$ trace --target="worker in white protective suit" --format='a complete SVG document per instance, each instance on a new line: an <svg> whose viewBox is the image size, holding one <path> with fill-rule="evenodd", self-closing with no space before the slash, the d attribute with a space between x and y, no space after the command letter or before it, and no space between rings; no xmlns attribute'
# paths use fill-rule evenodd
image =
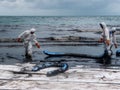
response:
<svg viewBox="0 0 120 90"><path fill-rule="evenodd" d="M40 45L36 39L35 31L36 31L33 27L32 29L24 31L24 32L19 35L17 41L20 42L22 41L24 45L25 49L25 55L27 59L31 59L32 61L32 41L34 41L36 46L39 48L40 48Z"/></svg>
<svg viewBox="0 0 120 90"><path fill-rule="evenodd" d="M100 27L101 27L103 31L101 35L101 37L99 41L100 42L104 42L105 48L105 50L110 51L111 51L111 49L114 43L115 48L117 48L116 35L115 37L116 28L112 28L109 32L109 30L104 22L102 22L101 24L100 22Z"/></svg>
<svg viewBox="0 0 120 90"><path fill-rule="evenodd" d="M102 27L103 33L102 31L101 37L99 41L102 42L104 42L105 46L106 47L110 45L110 39L109 34L109 30L104 22L101 22L100 25L101 29Z"/></svg>
<svg viewBox="0 0 120 90"><path fill-rule="evenodd" d="M110 48L109 46L110 50L114 44L115 48L117 48L118 47L116 39L116 28L114 26L112 29L111 28L109 33L110 35Z"/></svg>

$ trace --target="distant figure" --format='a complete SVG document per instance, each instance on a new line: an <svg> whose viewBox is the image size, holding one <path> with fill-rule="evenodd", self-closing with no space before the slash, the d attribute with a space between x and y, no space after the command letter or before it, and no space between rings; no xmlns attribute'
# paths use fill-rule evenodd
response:
<svg viewBox="0 0 120 90"><path fill-rule="evenodd" d="M32 41L34 41L36 46L39 48L40 48L40 45L36 39L35 31L36 31L33 27L32 29L24 31L24 32L19 35L17 41L20 42L22 41L24 45L25 49L25 55L26 59L28 59L32 60Z"/></svg>
<svg viewBox="0 0 120 90"><path fill-rule="evenodd" d="M116 35L115 36L116 28L114 26L109 32L109 30L104 22L101 23L100 24L101 29L102 27L103 33L102 32L101 37L99 41L100 42L104 42L105 47L106 48L104 49L109 51L110 49L110 52L113 45L114 43L115 48L117 48Z"/></svg>
<svg viewBox="0 0 120 90"><path fill-rule="evenodd" d="M111 43L109 48L111 49L114 44L115 48L117 48L118 47L116 39L116 28L114 27L111 29L110 30L109 34L110 32L110 43Z"/></svg>

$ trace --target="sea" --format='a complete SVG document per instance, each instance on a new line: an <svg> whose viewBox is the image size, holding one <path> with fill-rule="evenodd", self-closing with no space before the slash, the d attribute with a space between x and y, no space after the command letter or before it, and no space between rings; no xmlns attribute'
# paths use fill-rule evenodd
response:
<svg viewBox="0 0 120 90"><path fill-rule="evenodd" d="M69 36L74 34L68 31L81 30L99 30L100 28L99 23L101 22L105 22L107 25L112 27L114 26L119 28L120 26L120 16L0 16L0 38L15 38L22 32L26 30L28 30L32 28L35 28L37 33L38 38L42 38L54 36Z"/></svg>
<svg viewBox="0 0 120 90"><path fill-rule="evenodd" d="M41 38L58 37L75 36L79 36L81 32L79 31L87 31L87 33L84 33L83 36L87 36L88 37L90 35L94 37L93 34L90 34L89 31L102 31L99 25L100 22L104 22L106 23L108 27L115 27L120 28L120 16L0 16L0 39L9 38L7 39L17 38L19 34L26 30L28 30L35 27L36 31L37 38ZM34 48L33 51L33 60L34 60L38 61L43 60L43 61L47 59L47 61L54 60L54 61L59 60L64 60L68 62L70 66L74 66L78 64L79 64L91 67L98 67L102 64L96 62L96 60L86 59L83 58L83 59L75 57L68 57L48 58L47 55L44 54L43 51L46 50L57 52L64 52L68 53L69 52L74 53L78 53L92 55L100 55L104 53L103 46L104 45L96 46L73 46L71 45L76 43L72 42L65 42L71 44L68 46L63 46L55 45L55 44L56 43L52 42L54 45L53 46L49 45L52 43L50 42L44 42L46 43L40 42L41 46L41 48L40 49ZM17 61L18 63L18 60L24 60L24 48L22 45L22 43L17 43L8 42L4 43L0 43L1 47L0 48L0 60L1 60L0 64L16 64ZM115 60L113 58L112 63L115 66L117 61L117 65L120 65L120 59L115 57L112 57L116 59ZM61 42L56 42L59 43ZM115 52L114 55L115 56Z"/></svg>

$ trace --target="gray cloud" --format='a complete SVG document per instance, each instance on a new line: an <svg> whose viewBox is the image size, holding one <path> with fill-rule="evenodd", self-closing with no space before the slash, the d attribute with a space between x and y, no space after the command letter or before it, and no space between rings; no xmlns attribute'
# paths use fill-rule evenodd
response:
<svg viewBox="0 0 120 90"><path fill-rule="evenodd" d="M115 14L120 15L120 11L119 13L120 7L120 0L0 0L0 13L8 14L12 14L8 11L12 11L12 13L16 14L20 13L34 15L32 14L39 15L106 15L108 14L117 15ZM4 10L7 12L3 12ZM2 9L3 11L1 11Z"/></svg>

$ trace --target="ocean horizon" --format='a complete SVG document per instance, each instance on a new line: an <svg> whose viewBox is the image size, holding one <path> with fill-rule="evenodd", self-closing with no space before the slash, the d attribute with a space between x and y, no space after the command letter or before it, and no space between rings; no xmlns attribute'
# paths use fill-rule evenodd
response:
<svg viewBox="0 0 120 90"><path fill-rule="evenodd" d="M114 16L109 15L101 16L103 15L97 16L98 15L93 16L87 15L89 16L0 16L0 38L16 38L19 34L25 30L27 30L31 28L35 28L37 31L38 36L41 38L45 37L58 36L58 35L65 36L67 35L72 36L71 32L69 31L80 30L78 31L82 30L82 31L86 30L90 31L93 30L99 30L101 29L99 25L100 22L105 22L108 26L109 28L114 27L120 28L120 16L112 15ZM60 31L64 31L65 32L60 32ZM42 37L41 35L42 33Z"/></svg>

